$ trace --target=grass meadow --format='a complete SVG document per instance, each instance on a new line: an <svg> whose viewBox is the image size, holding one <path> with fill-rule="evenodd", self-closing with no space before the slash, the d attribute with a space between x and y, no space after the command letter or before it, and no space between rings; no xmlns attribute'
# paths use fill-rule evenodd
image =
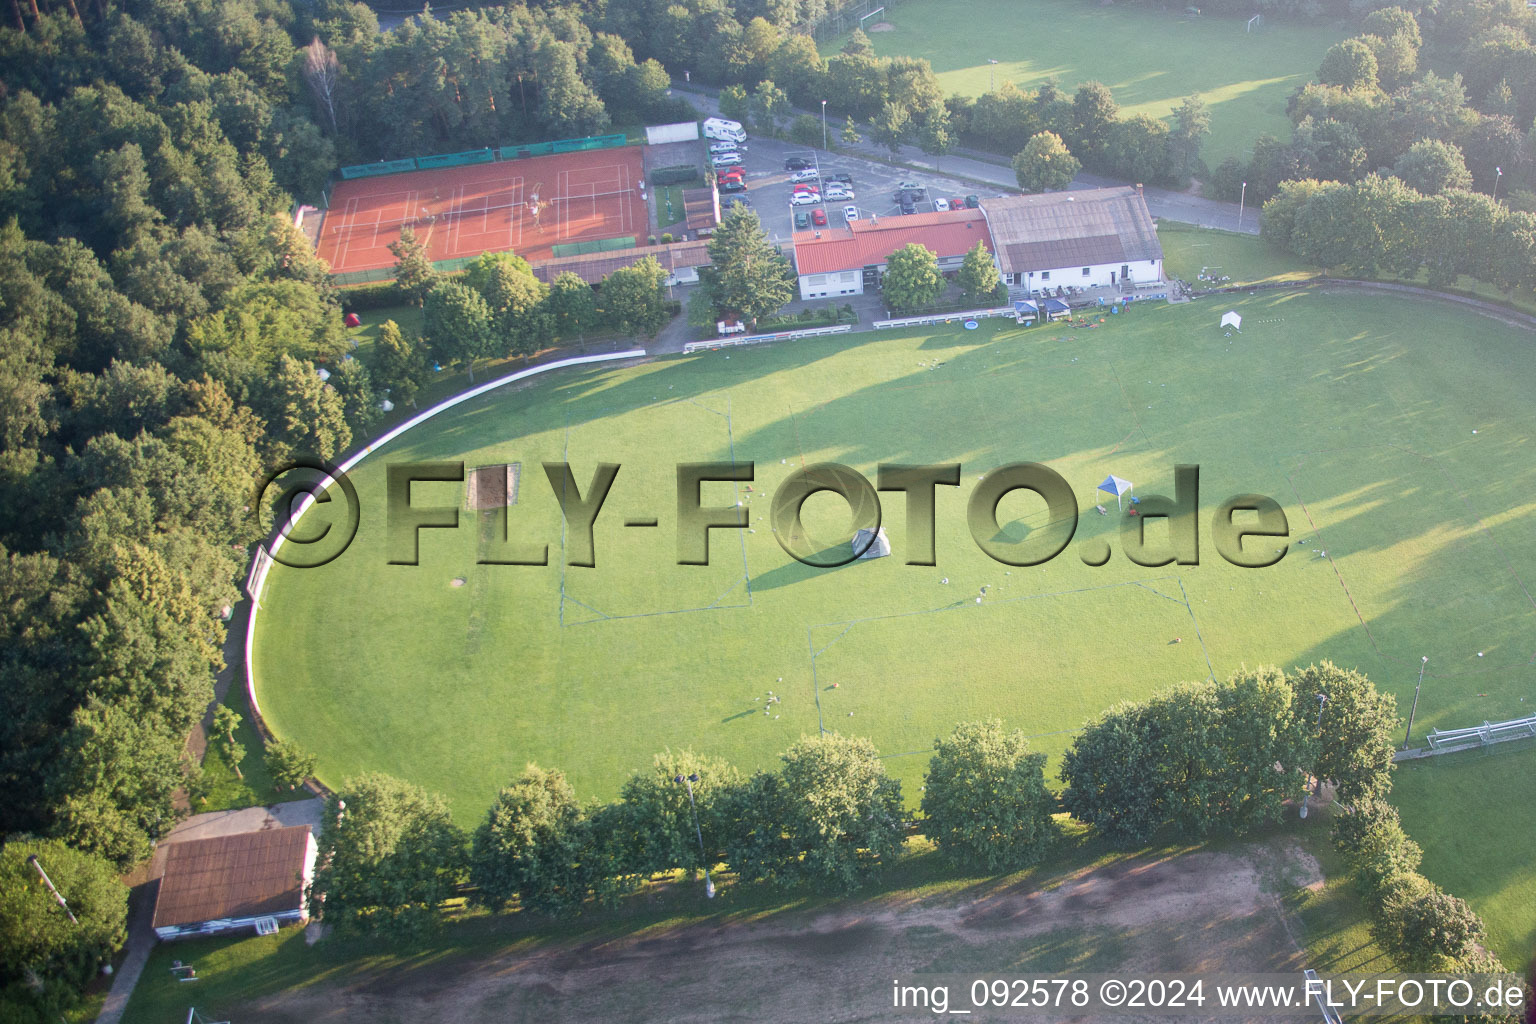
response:
<svg viewBox="0 0 1536 1024"><path fill-rule="evenodd" d="M1001 0L979 0L960 11L940 0L916 0L893 7L873 22L888 18L892 30L869 33L877 54L923 57L931 62L945 94L980 95L1007 79L1028 90L1052 78L1069 94L1085 81L1098 80L1110 86L1123 114L1165 117L1189 95L1198 91L1210 107L1213 121L1202 155L1212 168L1231 155L1246 160L1255 140L1265 132L1288 138L1290 128L1285 109L1288 95L1313 77L1327 49L1344 35L1331 27L1273 20L1256 32L1247 32L1245 19L1187 15L1180 4L1161 11L1138 3L1103 6L1078 0L1036 0L1024 7ZM824 56L837 52L847 37L837 37L822 46ZM974 31L975 24L987 25L989 40L979 44Z"/></svg>
<svg viewBox="0 0 1536 1024"><path fill-rule="evenodd" d="M254 650L260 704L274 731L316 752L325 782L377 768L445 793L459 822L472 828L500 786L530 761L566 770L582 798L610 798L663 747L691 747L763 769L800 736L823 729L870 736L915 805L932 740L963 719L997 715L1057 761L1076 730L1104 708L1183 680L1223 678L1245 664L1303 665L1325 659L1364 670L1407 711L1422 656L1430 657L1414 731L1521 716L1536 703L1529 566L1536 560L1536 471L1526 451L1536 423L1527 400L1531 344L1523 332L1443 304L1316 289L1232 298L1245 329L1229 336L1215 326L1226 304L1144 304L1089 328L948 325L661 359L638 366L567 371L460 405L367 458L351 475L361 497L362 527L347 553L319 570L273 569ZM905 502L893 493L882 502L894 556L823 570L798 564L777 544L768 511L773 492L802 463L843 462L872 479L879 463L962 463L962 486L937 489L937 566L910 566ZM1432 763L1405 774L1399 800L1433 877L1498 922L1501 951L1530 948L1530 914L1498 907L1536 878L1516 850L1529 818L1506 818L1507 844L1458 838L1444 807L1481 821L1520 796L1529 758L1495 761L1455 795ZM1070 483L1081 509L1074 542L1046 565L1008 566L983 555L966 527L966 503L983 473L1013 461L1043 461ZM465 511L461 484L416 483L414 505L461 508L459 529L421 531L418 565L389 565L385 465L414 459L521 464L519 495L506 520L512 545L548 548L549 565L479 564L505 556L493 518ZM1200 465L1201 564L1141 568L1126 559L1120 532L1130 524L1095 485L1113 472L1145 494L1169 493L1178 463ZM708 566L678 566L675 465L730 460L755 462L752 484L705 483L703 504L746 509L750 529L712 531ZM1267 569L1238 569L1218 557L1208 526L1215 506L1238 493L1269 494L1285 508L1292 534L1285 558ZM595 525L595 568L564 564L574 547L541 463L568 461L584 493L598 462L622 466ZM994 540L1038 552L1047 511L1039 499L1020 491L1000 502ZM805 530L818 547L834 547L848 522L845 505L823 493L805 503ZM1112 559L1092 568L1080 556L1108 542ZM655 516L655 529L623 525Z"/></svg>

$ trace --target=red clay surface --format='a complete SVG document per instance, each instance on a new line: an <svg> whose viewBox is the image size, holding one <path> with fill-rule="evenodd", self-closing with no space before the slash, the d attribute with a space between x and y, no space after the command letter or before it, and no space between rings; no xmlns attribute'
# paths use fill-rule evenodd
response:
<svg viewBox="0 0 1536 1024"><path fill-rule="evenodd" d="M633 146L342 181L335 185L319 239L318 254L337 273L392 267L396 261L387 246L399 238L401 226L412 226L434 262L477 255L483 252L511 250L530 261L549 258L554 244L629 236L644 237L648 232L647 210L639 191L644 177L641 149Z"/></svg>

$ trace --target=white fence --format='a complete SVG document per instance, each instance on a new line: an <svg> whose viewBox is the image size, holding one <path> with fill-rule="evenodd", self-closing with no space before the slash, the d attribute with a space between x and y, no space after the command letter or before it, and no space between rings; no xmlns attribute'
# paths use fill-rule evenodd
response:
<svg viewBox="0 0 1536 1024"><path fill-rule="evenodd" d="M921 326L967 319L977 319L1014 316L1014 310L1012 306L986 309L875 321L872 325L874 329L895 328L913 326Z"/></svg>
<svg viewBox="0 0 1536 1024"><path fill-rule="evenodd" d="M646 127L648 145L659 145L669 143L693 141L699 139L699 127L697 122L682 122L670 124Z"/></svg>
<svg viewBox="0 0 1536 1024"><path fill-rule="evenodd" d="M849 323L831 326L765 334L713 339L705 341L686 343L683 348L684 354L691 354L696 352L800 338L830 335L851 332L853 328Z"/></svg>

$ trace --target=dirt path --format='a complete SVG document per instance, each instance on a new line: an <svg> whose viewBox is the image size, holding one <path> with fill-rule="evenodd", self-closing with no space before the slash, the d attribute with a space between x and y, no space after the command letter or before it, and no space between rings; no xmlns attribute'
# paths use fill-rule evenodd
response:
<svg viewBox="0 0 1536 1024"><path fill-rule="evenodd" d="M1038 880L1027 886L975 888L957 896L850 903L830 911L785 913L746 923L707 922L579 946L568 945L384 972L339 983L322 982L255 1001L239 1016L271 1022L303 1021L440 1022L670 1021L685 1024L855 1022L934 1019L933 1011L892 1008L892 979L922 984L925 974L949 976L1060 972L1293 971L1301 967L1301 954L1279 907L1276 890L1319 882L1317 863L1294 844L1279 840L1228 853L1195 852L1161 859L1128 859L1097 870ZM1058 1015L1031 1017L1012 1010L1006 1021L1086 1019ZM970 1020L994 1019L979 1011Z"/></svg>

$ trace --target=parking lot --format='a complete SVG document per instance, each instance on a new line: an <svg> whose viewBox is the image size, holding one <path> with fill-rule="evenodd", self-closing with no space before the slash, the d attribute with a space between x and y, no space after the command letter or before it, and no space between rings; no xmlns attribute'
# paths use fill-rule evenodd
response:
<svg viewBox="0 0 1536 1024"><path fill-rule="evenodd" d="M823 152L775 139L750 137L743 153L747 191L745 195L755 209L770 239L787 247L794 231L794 211L824 210L828 230L843 227L845 199L828 199L814 206L789 206L793 191L792 172L783 169L787 157L802 156L816 166L823 181L831 174L846 173L853 178L854 201L861 218L901 216L893 194L901 182L916 182L927 189L928 198L916 206L917 212L933 212L933 198L965 197L974 193L983 197L1000 194L998 190L987 191L975 185L933 173L895 167L852 156ZM722 194L722 205L730 198Z"/></svg>

